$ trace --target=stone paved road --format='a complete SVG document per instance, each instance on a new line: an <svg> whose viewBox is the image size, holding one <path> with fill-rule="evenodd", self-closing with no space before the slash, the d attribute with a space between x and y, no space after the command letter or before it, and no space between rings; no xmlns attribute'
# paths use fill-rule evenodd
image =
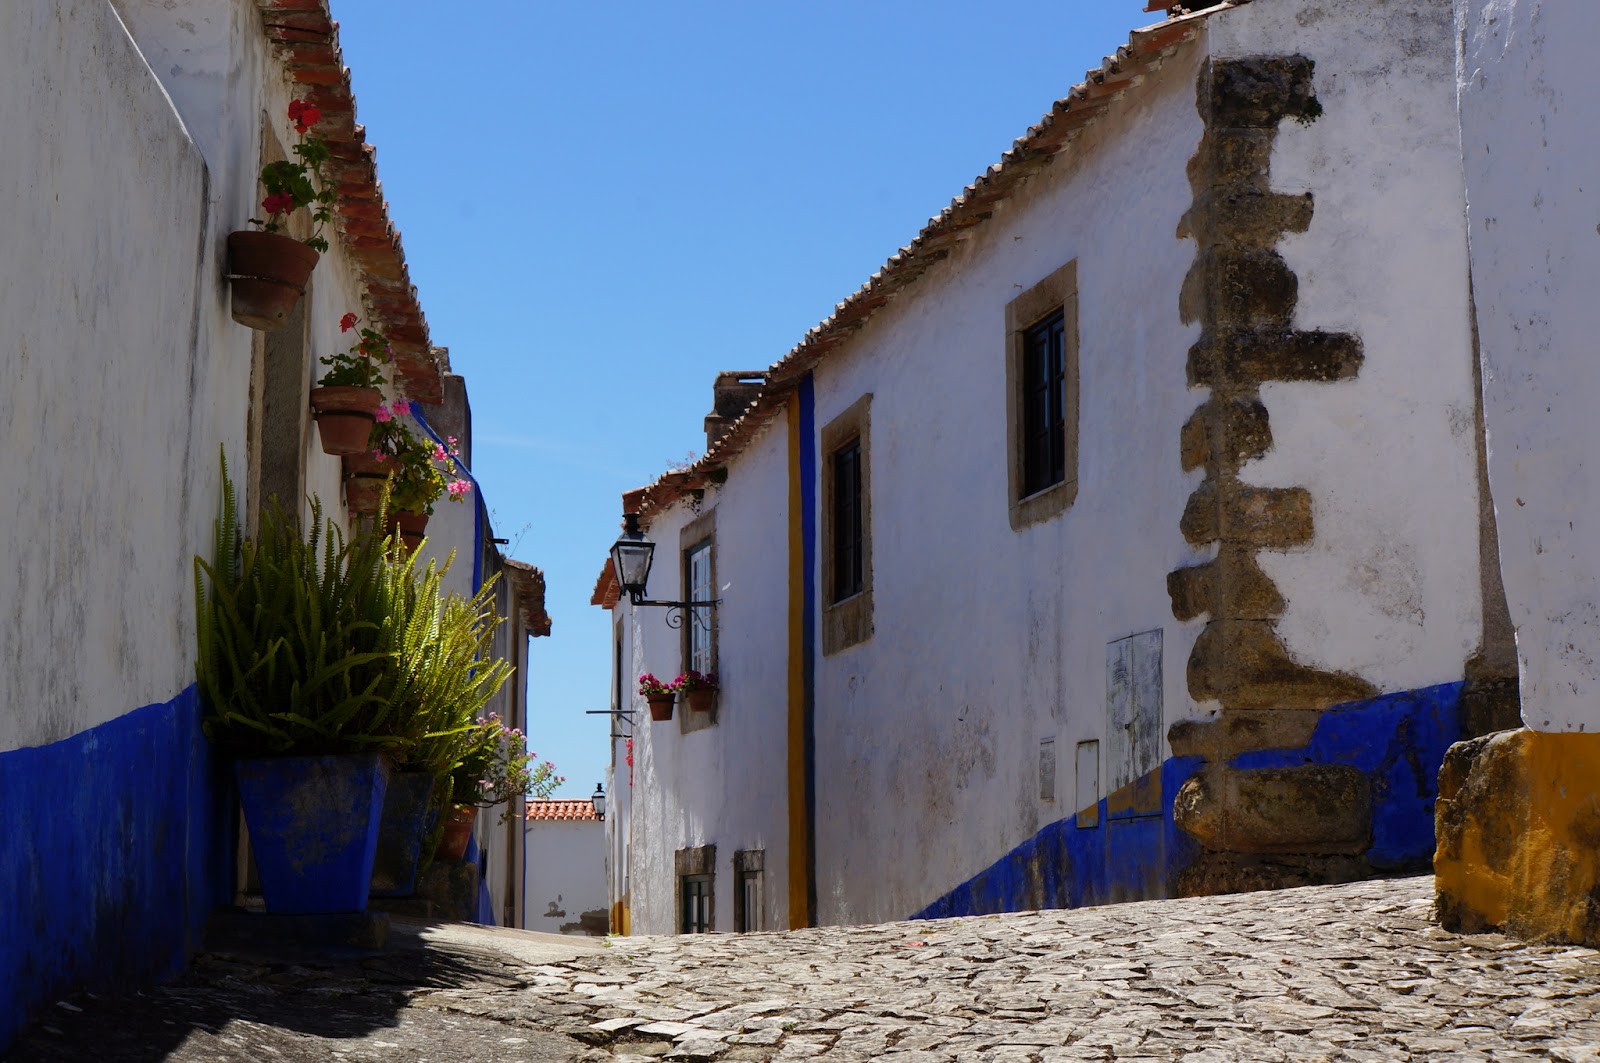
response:
<svg viewBox="0 0 1600 1063"><path fill-rule="evenodd" d="M277 1058L317 1058L408 1060L421 1057L394 1029L419 1028L434 1059L570 1059L609 1063L654 1060L978 1061L1008 1063L1135 1059L1232 1060L1600 1060L1600 953L1584 948L1529 946L1494 936L1449 936L1429 923L1432 880L1425 877L1215 898L764 935L617 939L604 951L558 959L486 949L400 991L388 1029L324 1033ZM284 972L213 957L212 977L270 996ZM260 1030L252 1054L228 1055L229 1023L219 1022L202 1053L179 1046L165 1059L269 1059ZM60 1024L27 1044L42 1059L75 1036ZM333 993L349 1008L374 989L356 974ZM452 1050L450 1023L460 1024L462 1052ZM90 1007L80 1028L92 1031L96 1021Z"/></svg>

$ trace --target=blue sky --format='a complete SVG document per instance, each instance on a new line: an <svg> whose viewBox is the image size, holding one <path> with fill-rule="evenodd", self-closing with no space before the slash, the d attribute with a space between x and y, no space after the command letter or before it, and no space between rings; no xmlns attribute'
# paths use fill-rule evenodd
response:
<svg viewBox="0 0 1600 1063"><path fill-rule="evenodd" d="M507 550L546 571L553 637L532 641L529 683L531 747L569 778L561 796L585 796L604 775L606 718L582 714L609 706L608 615L587 601L620 522L620 494L701 450L715 372L766 368L856 288L1136 27L1159 20L1135 0L1021 0L983 4L928 0L807 0L803 3L484 0L331 0L359 106L435 343L450 347L453 367L466 376L474 415L474 469Z"/></svg>

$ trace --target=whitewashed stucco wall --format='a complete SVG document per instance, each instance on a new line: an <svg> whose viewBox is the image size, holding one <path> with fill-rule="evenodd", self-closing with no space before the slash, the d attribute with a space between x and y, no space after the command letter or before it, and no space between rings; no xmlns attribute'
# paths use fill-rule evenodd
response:
<svg viewBox="0 0 1600 1063"><path fill-rule="evenodd" d="M741 849L764 849L764 927L787 926L787 616L788 452L782 418L767 427L731 467L727 485L708 490L701 512L717 511L715 573L721 605L717 617L717 664L721 686L717 725L683 735L677 717L670 723L650 723L647 705L636 695L638 674L648 671L669 682L682 668L680 633L665 626L662 609L619 604L628 642L624 694L634 709L636 799L631 801L629 825L631 928L634 933L673 933L676 929L674 853L679 849L715 843L717 862L713 887L716 931L733 930L732 854ZM658 544L648 592L653 599L682 598L678 556L680 529L697 516L682 502L653 517L647 534Z"/></svg>
<svg viewBox="0 0 1600 1063"><path fill-rule="evenodd" d="M1178 522L1199 476L1181 471L1177 430L1201 400L1186 386L1185 361L1198 330L1180 323L1177 297L1194 250L1174 234L1192 196L1184 170L1203 132L1194 103L1201 51L1188 46L978 229L976 238L884 311L816 374L818 428L870 391L871 529L875 633L871 640L817 662L817 885L821 923L873 922L907 917L1074 808L1073 750L1079 741L1098 740L1106 752L1106 645L1137 632L1162 629L1164 726L1199 712L1187 693L1184 664L1203 623L1174 621L1166 588L1167 572L1202 559L1182 538ZM1074 258L1078 261L1081 400L1077 500L1065 514L1017 532L1009 526L1004 311L1008 302ZM1056 740L1056 801L1041 801L1038 764L1041 739Z"/></svg>
<svg viewBox="0 0 1600 1063"><path fill-rule="evenodd" d="M12 207L0 215L0 246L30 250L0 261L0 314L11 334L0 401L8 445L0 450L0 480L13 492L5 529L13 558L0 575L0 595L13 616L0 637L0 750L55 741L147 704L169 700L193 682L192 555L207 550L220 496L217 455L226 450L242 506L248 506L248 437L252 354L260 336L231 321L225 271L226 235L257 213L261 121L269 121L283 145L294 142L284 114L290 87L271 59L254 3L189 0L29 0L0 6L0 138L20 148L0 155L0 184L10 190ZM346 344L337 319L360 304L356 276L332 232L334 247L318 264L307 301L312 360ZM300 443L308 490L341 522L339 459L324 455L308 417Z"/></svg>
<svg viewBox="0 0 1600 1063"><path fill-rule="evenodd" d="M579 924L583 914L608 911L606 872L606 837L603 823L598 820L582 821L531 821L526 824L527 929L551 933L586 934Z"/></svg>
<svg viewBox="0 0 1600 1063"><path fill-rule="evenodd" d="M1315 61L1314 87L1325 113L1311 124L1282 123L1270 171L1277 191L1313 194L1315 207L1309 230L1284 237L1279 249L1300 282L1295 327L1355 333L1363 342L1365 359L1355 379L1326 384L1270 382L1261 389L1273 432L1273 449L1241 471L1245 481L1266 486L1305 486L1313 497L1314 542L1288 552L1261 552L1258 560L1289 602L1277 629L1296 659L1321 668L1355 673L1385 692L1459 680L1481 636L1475 398L1459 138L1454 117L1454 46L1449 7L1426 0L1277 0L1229 11L1209 21L1209 43L1215 58L1302 53Z"/></svg>
<svg viewBox="0 0 1600 1063"><path fill-rule="evenodd" d="M1503 577L1516 634L1524 723L1542 732L1600 730L1600 478L1590 455L1600 407L1600 325L1600 160L1591 69L1593 42L1600 37L1600 7L1568 0L1457 0L1456 9L1463 47L1459 94L1474 286L1483 368L1490 483L1495 505Z"/></svg>
<svg viewBox="0 0 1600 1063"><path fill-rule="evenodd" d="M223 238L211 213L205 163L112 9L101 0L56 3L0 4L0 142L0 186L9 190L0 219L0 314L8 333L0 408L7 443L0 450L8 563L0 568L0 597L9 612L0 634L0 749L51 742L145 704L168 700L192 682L192 554L206 541L218 498L218 447L243 457L252 334L215 325L225 292L215 250Z"/></svg>

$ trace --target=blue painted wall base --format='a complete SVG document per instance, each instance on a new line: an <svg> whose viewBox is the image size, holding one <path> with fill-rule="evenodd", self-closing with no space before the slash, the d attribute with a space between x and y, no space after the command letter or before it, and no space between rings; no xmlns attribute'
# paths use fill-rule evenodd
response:
<svg viewBox="0 0 1600 1063"><path fill-rule="evenodd" d="M231 900L231 825L227 814L228 788L201 732L198 700L193 686L172 701L142 708L52 745L0 752L0 1056L38 1010L74 989L122 990L179 973L201 939L208 914Z"/></svg>
<svg viewBox="0 0 1600 1063"><path fill-rule="evenodd" d="M1177 876L1200 855L1199 845L1173 822L1173 802L1181 786L1205 764L1201 757L1173 757L1154 772L1099 801L1093 817L1076 814L1050 824L984 870L911 916L917 920L1058 907L1075 907L1175 895ZM1240 754L1229 763L1239 769L1276 768L1307 764L1348 764L1367 774L1372 784L1372 843L1364 856L1374 871L1414 870L1431 866L1438 772L1447 748L1461 737L1459 706L1462 683L1456 682L1336 706L1323 713L1308 745L1299 749L1279 749Z"/></svg>

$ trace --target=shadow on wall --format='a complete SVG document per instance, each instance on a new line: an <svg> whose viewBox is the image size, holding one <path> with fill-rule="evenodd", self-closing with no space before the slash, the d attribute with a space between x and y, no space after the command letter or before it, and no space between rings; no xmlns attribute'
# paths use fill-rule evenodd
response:
<svg viewBox="0 0 1600 1063"><path fill-rule="evenodd" d="M60 742L0 753L0 880L6 892L0 907L0 1055L27 1022L54 1001L75 990L125 990L178 974L198 947L210 912L231 899L231 836L227 783L201 732L198 699L193 686L171 702L144 707Z"/></svg>
<svg viewBox="0 0 1600 1063"><path fill-rule="evenodd" d="M1063 907L1076 907L1180 895L1180 875L1202 855L1200 845L1173 822L1173 803L1179 789L1205 765L1201 757L1173 757L1155 771L1103 798L1094 808L1052 823L989 867L910 917L928 919ZM1228 766L1241 772L1317 764L1350 766L1367 776L1371 789L1371 840L1363 859L1376 873L1421 870L1431 867L1438 774L1446 749L1460 737L1460 682L1339 705L1324 712L1306 747L1249 752L1235 756Z"/></svg>

